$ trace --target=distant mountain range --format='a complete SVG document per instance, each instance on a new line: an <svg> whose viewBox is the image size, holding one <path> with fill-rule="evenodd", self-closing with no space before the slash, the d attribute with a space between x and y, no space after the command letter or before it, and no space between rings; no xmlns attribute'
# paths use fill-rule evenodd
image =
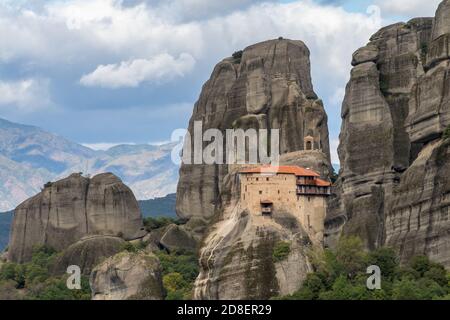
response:
<svg viewBox="0 0 450 320"><path fill-rule="evenodd" d="M176 213L175 209L176 201L176 194L170 194L165 197L139 201L139 205L141 209L141 212L144 218L149 217L169 217L176 218ZM9 237L10 229L12 221L12 216L13 212L11 210L10 212L0 213L0 254L7 245L9 241Z"/></svg>
<svg viewBox="0 0 450 320"><path fill-rule="evenodd" d="M121 145L113 147L105 151L96 151L36 127L14 123L0 118L0 211L7 211L13 209L23 201L39 192L46 182L59 179L67 176L74 172L81 172L92 175L104 172L111 172L120 177L133 191L137 199L144 200L161 197L175 192L178 179L178 167L171 160L171 152L173 145L169 144L158 146L145 144L139 145Z"/></svg>

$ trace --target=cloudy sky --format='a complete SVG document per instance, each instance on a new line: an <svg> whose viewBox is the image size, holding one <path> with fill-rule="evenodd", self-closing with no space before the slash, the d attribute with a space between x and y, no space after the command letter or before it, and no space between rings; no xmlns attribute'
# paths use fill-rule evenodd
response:
<svg viewBox="0 0 450 320"><path fill-rule="evenodd" d="M316 93L324 100L328 114L332 145L336 147L340 126L340 106L349 73L352 52L367 43L370 36L382 26L418 16L432 16L440 0L296 0L226 0L0 0L0 117L17 122L36 125L80 143L108 145L118 143L155 143L168 140L173 129L185 127L202 85L209 77L213 67L218 61L251 44L280 36L303 40L311 50L313 81Z"/></svg>

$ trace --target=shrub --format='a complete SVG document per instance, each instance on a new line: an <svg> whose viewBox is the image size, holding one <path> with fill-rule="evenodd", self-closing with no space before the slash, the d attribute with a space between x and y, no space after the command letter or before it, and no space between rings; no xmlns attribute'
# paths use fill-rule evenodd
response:
<svg viewBox="0 0 450 320"><path fill-rule="evenodd" d="M243 55L243 51L241 50L239 51L237 51L232 54L232 56L235 61L235 63L240 63Z"/></svg>
<svg viewBox="0 0 450 320"><path fill-rule="evenodd" d="M421 60L422 64L424 65L426 64L426 60L429 49L428 44L426 43L422 43L420 52Z"/></svg>
<svg viewBox="0 0 450 320"><path fill-rule="evenodd" d="M449 127L448 125L444 131L443 135L443 139L445 140L450 138L450 124Z"/></svg>
<svg viewBox="0 0 450 320"><path fill-rule="evenodd" d="M147 231L150 232L157 229L164 227L171 224L180 224L180 221L176 219L167 217L159 217L157 218L149 217L144 219L144 225Z"/></svg>
<svg viewBox="0 0 450 320"><path fill-rule="evenodd" d="M273 249L273 254L272 254L274 262L279 262L285 260L289 255L291 250L290 247L291 246L290 242L281 241L276 243Z"/></svg>
<svg viewBox="0 0 450 320"><path fill-rule="evenodd" d="M126 242L121 245L121 251L126 251L131 253L135 253L139 251L139 250L138 246L133 244L129 242Z"/></svg>

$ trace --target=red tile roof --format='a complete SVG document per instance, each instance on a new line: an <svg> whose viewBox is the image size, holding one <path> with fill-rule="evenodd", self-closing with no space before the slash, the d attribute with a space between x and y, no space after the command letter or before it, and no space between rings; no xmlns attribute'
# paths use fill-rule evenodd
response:
<svg viewBox="0 0 450 320"><path fill-rule="evenodd" d="M310 177L321 177L318 173L312 170L303 168L298 166L271 166L267 165L253 168L244 169L240 171L240 173L247 174L253 173L282 174L293 174L297 176Z"/></svg>
<svg viewBox="0 0 450 320"><path fill-rule="evenodd" d="M316 181L315 182L316 186L325 187L331 186L331 183L318 178L314 180Z"/></svg>

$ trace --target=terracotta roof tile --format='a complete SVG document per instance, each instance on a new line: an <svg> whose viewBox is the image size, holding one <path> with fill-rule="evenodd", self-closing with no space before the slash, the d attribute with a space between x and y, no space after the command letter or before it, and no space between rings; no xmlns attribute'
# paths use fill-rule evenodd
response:
<svg viewBox="0 0 450 320"><path fill-rule="evenodd" d="M297 176L314 177L319 177L320 175L316 172L312 170L303 168L298 166L272 166L266 165L268 166L263 166L252 168L244 169L239 172L242 173L246 174L255 173L263 173L261 174L268 173L293 174Z"/></svg>

